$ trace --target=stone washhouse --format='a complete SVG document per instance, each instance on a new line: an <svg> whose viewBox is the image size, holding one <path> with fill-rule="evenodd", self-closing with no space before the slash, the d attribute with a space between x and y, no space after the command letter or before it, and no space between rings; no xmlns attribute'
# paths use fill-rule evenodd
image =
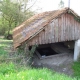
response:
<svg viewBox="0 0 80 80"><path fill-rule="evenodd" d="M52 49L53 51L54 49L55 53L57 53L62 52L62 53L66 52L70 49L71 49L75 50L73 51L74 55L74 61L77 61L79 59L80 55L80 16L77 15L74 11L69 8L65 8L61 9L52 11L45 12L38 14L35 15L21 24L21 25L15 28L14 28L13 32L13 36L14 48L16 48L20 46L26 42L27 46L25 47L30 47L34 45L38 45L38 47L36 51L36 52L39 57L39 58L49 55L49 53L46 54L48 55L44 54L43 55L44 50L42 49L46 49L45 51L45 52L49 52L47 51L46 50L49 49L51 51L50 54L52 54ZM40 51L43 50L42 52ZM64 47L65 45L65 49ZM38 54L39 53L41 54Z"/></svg>

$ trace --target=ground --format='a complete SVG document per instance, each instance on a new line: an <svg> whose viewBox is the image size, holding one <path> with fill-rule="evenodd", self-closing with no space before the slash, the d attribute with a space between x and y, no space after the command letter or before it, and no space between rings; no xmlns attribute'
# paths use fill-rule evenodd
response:
<svg viewBox="0 0 80 80"><path fill-rule="evenodd" d="M72 66L73 62L73 53L68 54L70 53L64 53L66 54L61 54L52 56L47 58L42 59L38 59L40 58L35 54L34 59L33 57L34 64L33 62L33 66L40 67L46 67L56 71L60 73L64 73L70 76L74 75L73 74Z"/></svg>

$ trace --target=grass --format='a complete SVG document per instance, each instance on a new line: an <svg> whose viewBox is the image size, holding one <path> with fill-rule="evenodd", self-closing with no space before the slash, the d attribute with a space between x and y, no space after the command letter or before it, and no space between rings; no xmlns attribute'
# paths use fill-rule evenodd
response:
<svg viewBox="0 0 80 80"><path fill-rule="evenodd" d="M60 74L45 68L41 69L37 69L27 68L22 67L24 68L20 67L18 67L14 64L13 63L9 63L9 64L4 63L0 65L0 80L76 80L76 78L72 78L67 76L63 74Z"/></svg>
<svg viewBox="0 0 80 80"><path fill-rule="evenodd" d="M3 48L7 47L7 45L2 43L0 43L0 57L2 55L6 55L8 52Z"/></svg>
<svg viewBox="0 0 80 80"><path fill-rule="evenodd" d="M10 46L11 43L12 45L12 40L8 40L0 38L0 47L6 47Z"/></svg>
<svg viewBox="0 0 80 80"><path fill-rule="evenodd" d="M7 54L7 51L5 50L1 47L0 48L0 55L4 55Z"/></svg>
<svg viewBox="0 0 80 80"><path fill-rule="evenodd" d="M12 40L8 40L0 38L0 57L2 55L6 55L8 52L9 51L5 49L8 48L11 46L12 42Z"/></svg>
<svg viewBox="0 0 80 80"><path fill-rule="evenodd" d="M76 62L75 61L72 67L74 71L74 76L77 76L75 77L80 78L80 61Z"/></svg>

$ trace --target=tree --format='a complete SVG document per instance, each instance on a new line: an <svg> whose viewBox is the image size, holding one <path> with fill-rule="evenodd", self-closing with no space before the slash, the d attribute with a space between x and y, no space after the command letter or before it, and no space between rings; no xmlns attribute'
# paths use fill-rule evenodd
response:
<svg viewBox="0 0 80 80"><path fill-rule="evenodd" d="M0 3L0 9L2 21L2 27L6 25L8 33L9 36L11 30L15 27L22 23L25 19L28 19L32 14L33 16L33 14L32 10L31 12L29 8L28 10L27 7L28 0L16 0L19 2L13 2L10 0L1 0ZM26 1L26 5L25 2L21 2L24 1ZM4 23L4 24L3 25L3 23Z"/></svg>
<svg viewBox="0 0 80 80"><path fill-rule="evenodd" d="M63 8L64 6L64 2L65 1L61 0L59 4L59 8Z"/></svg>

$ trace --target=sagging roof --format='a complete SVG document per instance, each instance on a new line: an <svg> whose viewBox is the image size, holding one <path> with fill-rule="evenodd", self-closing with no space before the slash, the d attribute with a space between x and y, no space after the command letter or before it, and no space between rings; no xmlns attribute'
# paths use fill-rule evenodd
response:
<svg viewBox="0 0 80 80"><path fill-rule="evenodd" d="M45 12L35 15L21 24L20 26L16 27L13 31L13 36L14 48L15 48L21 45L22 43L31 39L44 29L44 27L50 23L53 19L57 18L63 14L68 12L69 13L73 14L74 16L79 17L74 11L69 8L65 8L63 9L57 10Z"/></svg>

